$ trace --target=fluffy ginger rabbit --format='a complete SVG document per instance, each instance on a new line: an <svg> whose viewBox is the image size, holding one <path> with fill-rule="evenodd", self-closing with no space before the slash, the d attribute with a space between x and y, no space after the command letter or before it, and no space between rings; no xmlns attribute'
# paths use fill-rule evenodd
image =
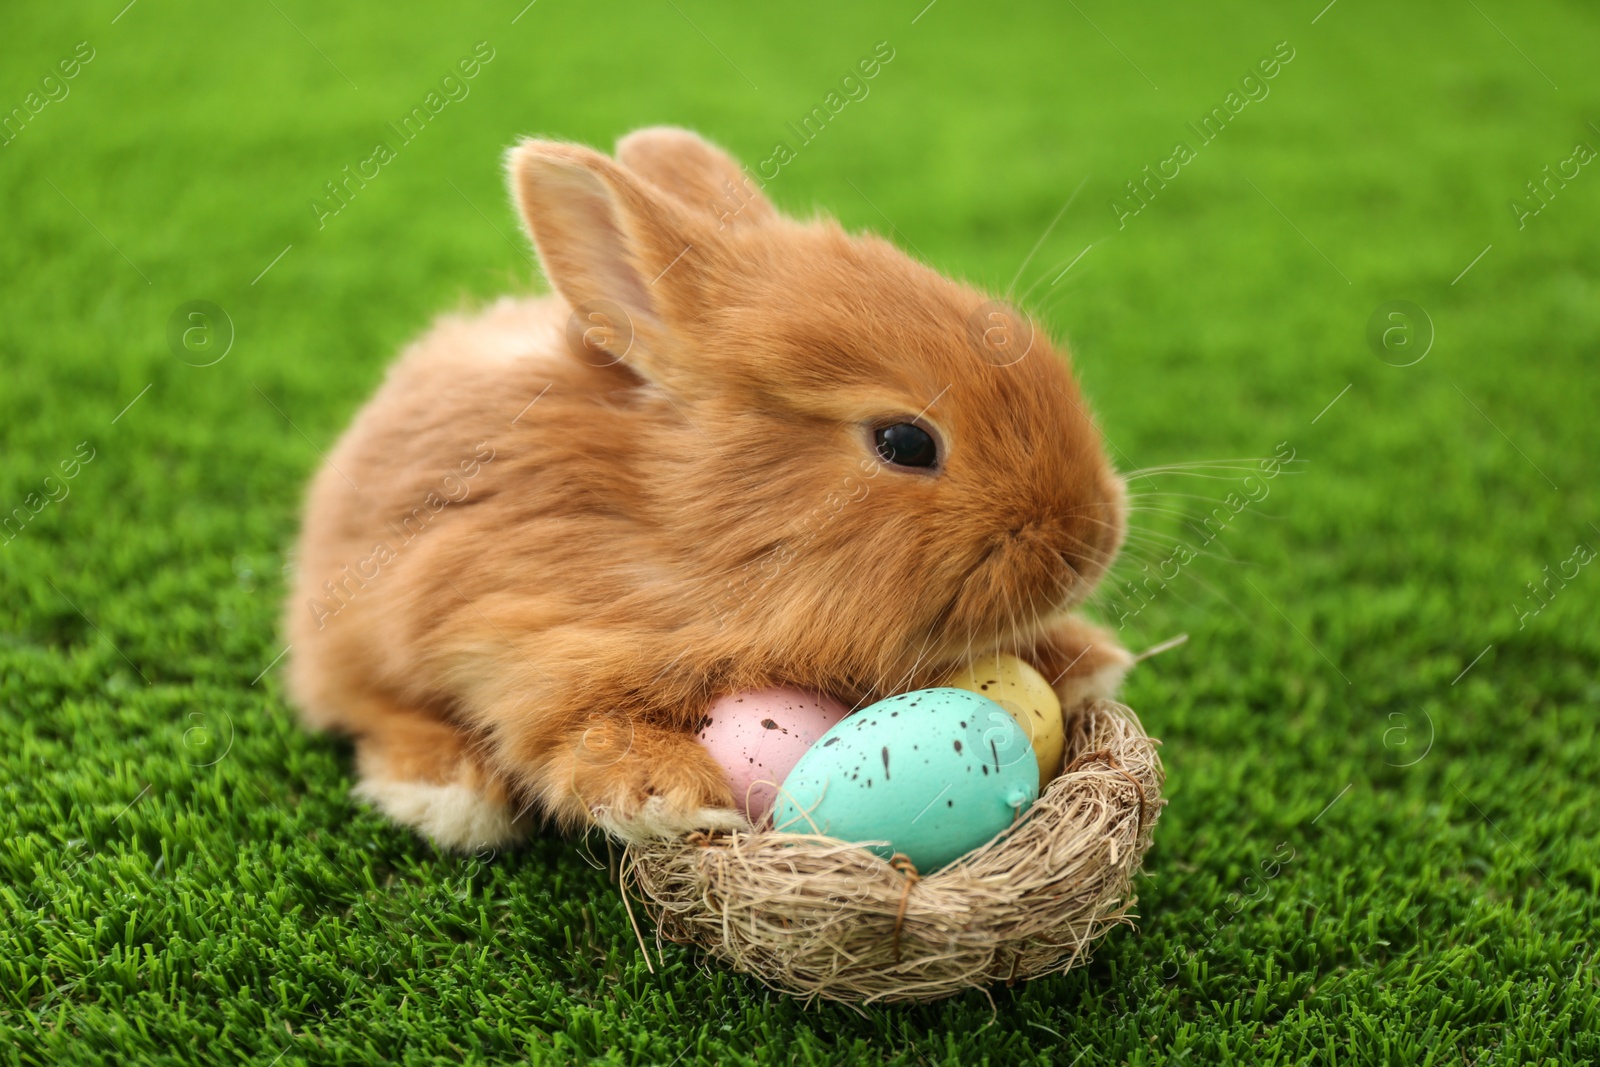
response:
<svg viewBox="0 0 1600 1067"><path fill-rule="evenodd" d="M1053 681L1067 709L1114 692L1133 660L1107 633L1072 615L1111 563L1124 535L1125 493L1064 359L1026 317L904 256L886 241L780 215L725 153L689 131L654 127L623 138L614 158L575 144L530 139L508 153L512 191L555 292L442 319L404 354L332 452L310 488L287 617L290 691L308 723L354 736L361 797L448 849L501 845L527 832L535 812L570 829L597 825L622 840L743 826L724 775L694 737L709 701L722 694L780 684L830 694L853 706L934 683L956 664L993 649L1017 652Z"/></svg>

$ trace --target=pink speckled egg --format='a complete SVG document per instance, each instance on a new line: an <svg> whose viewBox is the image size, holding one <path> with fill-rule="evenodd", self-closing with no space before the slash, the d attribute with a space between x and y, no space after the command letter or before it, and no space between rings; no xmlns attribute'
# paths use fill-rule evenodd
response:
<svg viewBox="0 0 1600 1067"><path fill-rule="evenodd" d="M832 698L789 688L773 688L723 696L710 705L697 738L726 773L737 805L753 822L758 822L773 808L778 787L810 747L847 714L845 706Z"/></svg>

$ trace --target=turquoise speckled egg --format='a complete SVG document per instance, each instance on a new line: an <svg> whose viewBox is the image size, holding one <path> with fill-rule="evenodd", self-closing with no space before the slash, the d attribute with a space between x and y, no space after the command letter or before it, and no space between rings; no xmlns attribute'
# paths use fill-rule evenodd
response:
<svg viewBox="0 0 1600 1067"><path fill-rule="evenodd" d="M889 841L890 847L867 846L887 858L901 851L925 874L983 844L1014 821L1038 796L1038 763L1025 732L1003 707L983 696L956 688L934 688L893 696L854 713L828 730L796 765L783 784L774 817L775 828L798 833L818 833L848 841Z"/></svg>

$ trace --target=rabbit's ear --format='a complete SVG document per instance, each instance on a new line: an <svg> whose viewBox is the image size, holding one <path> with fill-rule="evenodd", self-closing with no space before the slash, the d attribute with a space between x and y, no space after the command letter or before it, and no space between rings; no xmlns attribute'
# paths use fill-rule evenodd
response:
<svg viewBox="0 0 1600 1067"><path fill-rule="evenodd" d="M510 151L508 161L514 194L550 281L574 310L583 358L603 352L659 382L672 376L666 367L652 366L670 347L671 324L692 315L716 242L706 226L684 216L682 209L653 187L606 156L585 147L560 142L528 140Z"/></svg>
<svg viewBox="0 0 1600 1067"><path fill-rule="evenodd" d="M774 219L777 213L756 184L726 152L691 131L675 127L662 126L637 130L617 142L616 157L622 164L671 195L695 212L704 212L719 220L719 225L758 225Z"/></svg>

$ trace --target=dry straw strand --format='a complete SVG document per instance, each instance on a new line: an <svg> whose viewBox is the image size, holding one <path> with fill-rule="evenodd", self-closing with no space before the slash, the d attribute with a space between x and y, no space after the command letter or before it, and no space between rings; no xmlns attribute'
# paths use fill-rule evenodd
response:
<svg viewBox="0 0 1600 1067"><path fill-rule="evenodd" d="M1079 710L1068 722L1067 766L1018 822L954 863L926 875L850 843L816 835L758 831L693 835L628 847L622 869L622 892L635 895L657 926L658 936L696 946L776 989L802 997L856 1003L936 1000L965 990L1057 973L1087 962L1092 945L1113 926L1132 923L1132 881L1148 849L1162 805L1163 771L1156 747L1131 709L1103 700Z"/></svg>

